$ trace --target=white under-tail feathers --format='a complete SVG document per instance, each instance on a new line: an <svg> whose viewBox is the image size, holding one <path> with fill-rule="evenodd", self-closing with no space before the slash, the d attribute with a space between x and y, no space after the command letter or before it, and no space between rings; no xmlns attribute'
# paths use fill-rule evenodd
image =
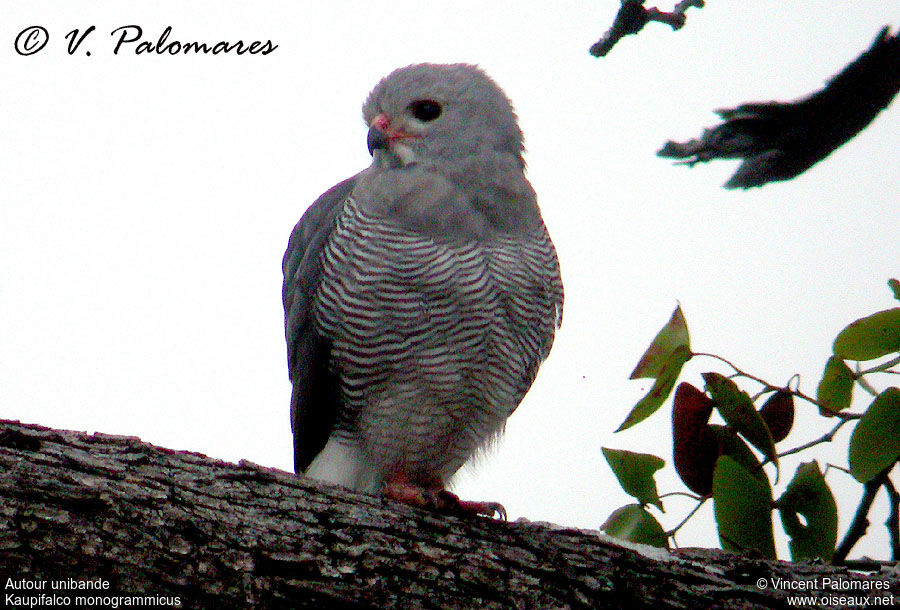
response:
<svg viewBox="0 0 900 610"><path fill-rule="evenodd" d="M308 476L327 483L339 485L367 493L379 493L383 485L385 474L364 453L354 442L332 435L324 448L311 463L305 473ZM479 447L456 474L444 483L446 488L452 488L454 479L465 470L477 469L490 452L494 450L504 432L502 428L497 433L490 435L484 444Z"/></svg>
<svg viewBox="0 0 900 610"><path fill-rule="evenodd" d="M324 448L316 457L306 471L306 475L326 482L370 493L378 492L379 477L376 469L365 458L363 453L356 445L344 442L333 435L327 442Z"/></svg>

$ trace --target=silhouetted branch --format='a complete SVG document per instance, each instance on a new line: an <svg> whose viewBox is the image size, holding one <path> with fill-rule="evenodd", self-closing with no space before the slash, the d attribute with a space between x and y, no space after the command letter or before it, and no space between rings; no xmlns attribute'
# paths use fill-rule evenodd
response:
<svg viewBox="0 0 900 610"><path fill-rule="evenodd" d="M793 448L781 452L776 455L780 458L800 452L820 444L831 442L841 427L850 421L849 419L841 419L829 432L818 438ZM772 461L767 459L765 463Z"/></svg>
<svg viewBox="0 0 900 610"><path fill-rule="evenodd" d="M677 3L671 12L661 11L655 7L648 9L643 7L644 0L622 0L621 6L610 29L588 51L595 57L605 56L619 40L625 36L638 33L647 23L654 21L666 24L677 30L684 26L686 19L685 13L688 8L695 7L702 8L705 4L704 0L683 0Z"/></svg>
<svg viewBox="0 0 900 610"><path fill-rule="evenodd" d="M864 485L864 491L851 524L845 536L835 551L832 560L834 564L839 565L843 563L851 550L867 531L869 524L868 515L878 490L884 485L889 471L893 466L883 471L873 479Z"/></svg>
<svg viewBox="0 0 900 610"><path fill-rule="evenodd" d="M828 82L825 88L805 98L791 103L779 102L749 103L730 109L716 111L725 122L704 131L700 138L681 143L669 141L656 153L660 156L680 159L689 166L716 159L744 159L737 171L724 186L728 188L746 188L763 185L769 182L789 180L804 172L864 129L891 101L900 89L900 37L890 34L887 26L878 35L870 48Z"/></svg>
<svg viewBox="0 0 900 610"><path fill-rule="evenodd" d="M885 524L888 530L892 556L890 558L894 561L900 560L900 496L889 477L885 475L883 485L888 495L890 509L889 516Z"/></svg>

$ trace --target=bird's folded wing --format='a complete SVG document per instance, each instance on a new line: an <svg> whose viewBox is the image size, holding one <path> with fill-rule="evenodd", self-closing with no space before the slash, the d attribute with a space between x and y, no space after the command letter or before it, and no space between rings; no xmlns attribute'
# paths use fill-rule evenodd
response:
<svg viewBox="0 0 900 610"><path fill-rule="evenodd" d="M293 229L282 265L284 275L283 300L285 315L285 329L288 351L288 369L292 384L291 417L295 451L295 469L299 472L305 469L327 441L336 415L338 390L337 383L327 368L329 345L315 330L311 306L322 275L322 253L335 225L335 221L356 182L355 176L334 186L316 200Z"/></svg>

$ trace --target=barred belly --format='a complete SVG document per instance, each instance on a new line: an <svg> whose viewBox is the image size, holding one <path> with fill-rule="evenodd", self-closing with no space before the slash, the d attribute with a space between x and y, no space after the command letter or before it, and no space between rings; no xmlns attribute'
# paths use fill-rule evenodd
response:
<svg viewBox="0 0 900 610"><path fill-rule="evenodd" d="M500 432L506 419L522 399L550 345L557 320L552 292L533 267L554 256L550 242L505 235L481 242L446 242L364 215L352 199L347 202L324 253L324 273L313 305L319 332L331 342L331 369L339 378L343 405L334 433L341 442L357 447L366 462L378 467L370 476L373 485L398 472L423 485L444 484L472 454Z"/></svg>

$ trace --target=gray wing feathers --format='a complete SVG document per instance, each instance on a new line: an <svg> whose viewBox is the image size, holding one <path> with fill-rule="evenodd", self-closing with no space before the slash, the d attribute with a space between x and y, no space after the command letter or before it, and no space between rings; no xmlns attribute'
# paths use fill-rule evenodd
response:
<svg viewBox="0 0 900 610"><path fill-rule="evenodd" d="M519 367L523 374L516 389L517 398L513 410L531 386L541 363L549 354L557 328L561 325L564 295L559 265L555 249L545 228L541 225L538 231L530 233L526 239L503 241L491 252L491 274L499 284L505 297L504 308L509 319L516 321L518 328L513 329L512 338L519 349L510 351L520 354L524 360Z"/></svg>
<svg viewBox="0 0 900 610"><path fill-rule="evenodd" d="M295 471L304 471L313 459L323 448L331 432L339 406L338 381L328 369L331 345L315 329L313 301L320 283L323 269L322 254L345 202L356 182L355 176L334 186L316 200L293 229L282 265L284 275L283 292L289 375L292 382L291 419L294 439Z"/></svg>

